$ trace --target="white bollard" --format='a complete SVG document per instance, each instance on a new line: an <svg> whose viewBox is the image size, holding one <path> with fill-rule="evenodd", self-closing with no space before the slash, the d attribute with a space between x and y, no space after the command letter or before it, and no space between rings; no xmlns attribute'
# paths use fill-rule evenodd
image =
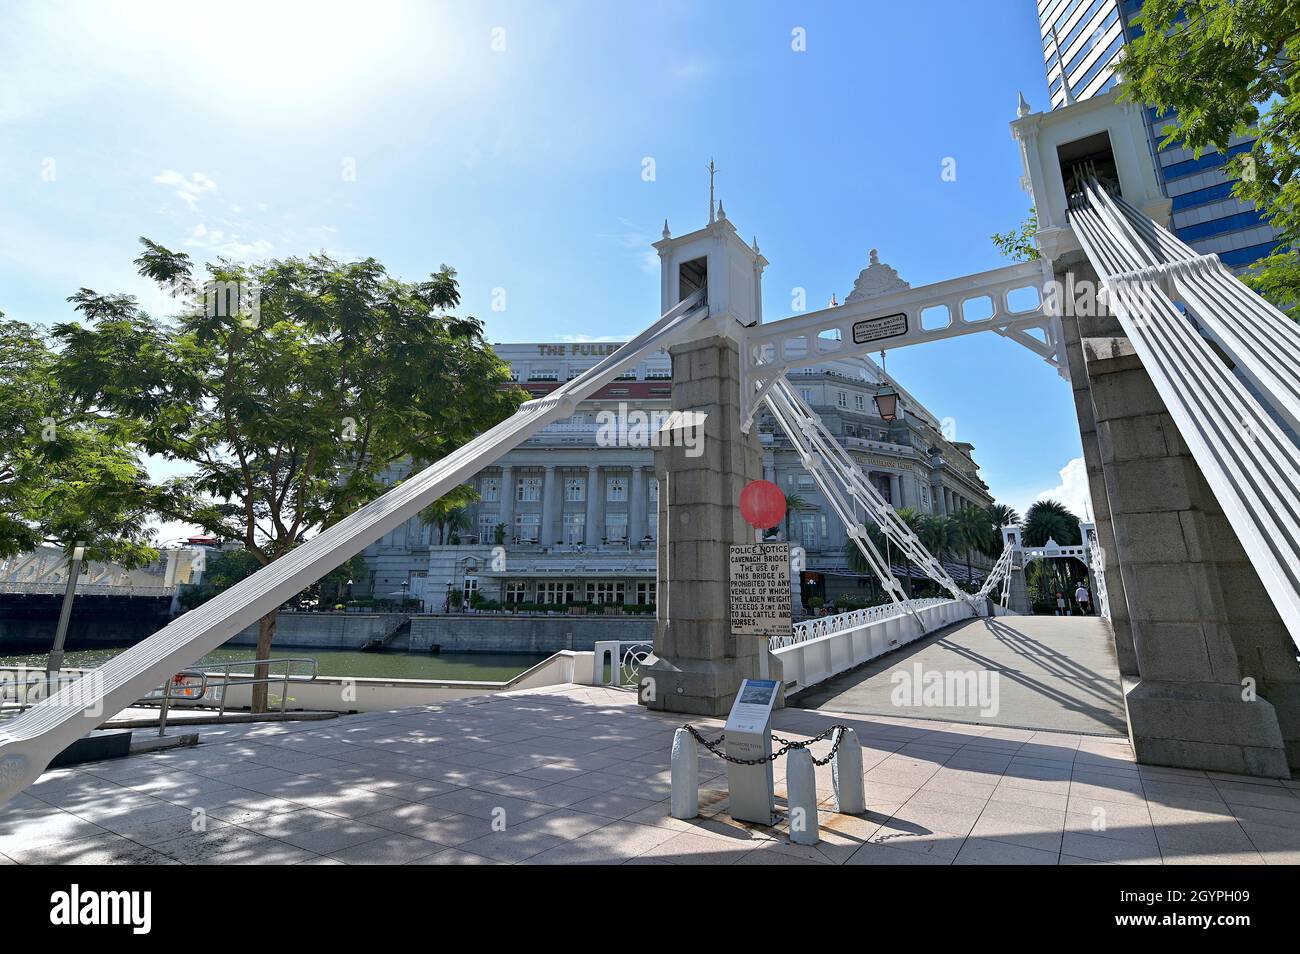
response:
<svg viewBox="0 0 1300 954"><path fill-rule="evenodd" d="M698 745L695 739L686 728L677 728L674 735L671 756L671 816L685 820L696 818L699 813L699 778Z"/></svg>
<svg viewBox="0 0 1300 954"><path fill-rule="evenodd" d="M787 773L786 780L790 838L793 843L803 845L816 845L819 840L819 824L814 763L811 753L805 748L791 750L787 758Z"/></svg>
<svg viewBox="0 0 1300 954"><path fill-rule="evenodd" d="M832 760L832 777L836 812L843 814L861 814L866 811L861 744L856 734L850 727L840 730L841 736L836 753Z"/></svg>

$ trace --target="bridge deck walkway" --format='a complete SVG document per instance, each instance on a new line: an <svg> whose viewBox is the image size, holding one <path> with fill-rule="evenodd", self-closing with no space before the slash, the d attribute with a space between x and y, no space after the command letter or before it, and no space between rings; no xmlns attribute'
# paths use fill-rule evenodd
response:
<svg viewBox="0 0 1300 954"><path fill-rule="evenodd" d="M1112 633L1107 621L1096 617L1012 616L965 621L804 691L789 701L795 706L856 714L935 719L957 722L1106 735L1126 735L1127 731ZM940 676L947 682L988 687L987 704L950 694L940 700L924 692L926 678L936 682ZM921 692L915 690L920 665Z"/></svg>

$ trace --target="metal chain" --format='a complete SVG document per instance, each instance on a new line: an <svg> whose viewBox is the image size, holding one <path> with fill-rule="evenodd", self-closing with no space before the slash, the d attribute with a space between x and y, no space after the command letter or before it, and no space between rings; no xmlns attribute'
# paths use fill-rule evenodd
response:
<svg viewBox="0 0 1300 954"><path fill-rule="evenodd" d="M702 745L710 752L723 760L734 764L752 766L774 761L791 750L805 748L834 735L834 739L830 752L822 759L813 759L814 765L821 766L830 762L837 752L847 726L840 724L833 725L817 736L803 741L789 740L773 734L771 739L780 744L781 748L772 754L755 759L743 759L732 757L721 750L725 737L725 733L712 741L705 739L695 727L688 723L683 726Z"/></svg>

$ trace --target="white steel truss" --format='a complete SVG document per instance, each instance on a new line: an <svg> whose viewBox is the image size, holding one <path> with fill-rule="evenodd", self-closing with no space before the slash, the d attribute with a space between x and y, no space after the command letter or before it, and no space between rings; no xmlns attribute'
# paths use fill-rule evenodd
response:
<svg viewBox="0 0 1300 954"><path fill-rule="evenodd" d="M747 415L741 426L747 431L751 427L754 413L778 378L795 369L835 361L847 361L880 351L988 331L992 331L1025 346L1056 368L1062 378L1069 378L1059 314L1055 313L1055 297L1045 293L1052 278L1046 261L1021 263L915 288L908 288L745 329L741 366L741 384Z"/></svg>
<svg viewBox="0 0 1300 954"><path fill-rule="evenodd" d="M602 361L547 396L523 403L517 413L262 569L26 711L0 725L0 803L36 779L55 755L110 717L197 660L386 533L391 531L551 422L572 415L578 403L650 353L669 347L711 328L702 291L695 292Z"/></svg>

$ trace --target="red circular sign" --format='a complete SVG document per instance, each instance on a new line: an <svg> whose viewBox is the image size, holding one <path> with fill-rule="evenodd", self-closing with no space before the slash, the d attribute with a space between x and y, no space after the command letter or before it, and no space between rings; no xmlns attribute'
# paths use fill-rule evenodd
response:
<svg viewBox="0 0 1300 954"><path fill-rule="evenodd" d="M775 527L782 521L787 509L785 496L777 485L767 480L754 480L745 487L740 496L740 510L746 522L758 529L767 529Z"/></svg>

